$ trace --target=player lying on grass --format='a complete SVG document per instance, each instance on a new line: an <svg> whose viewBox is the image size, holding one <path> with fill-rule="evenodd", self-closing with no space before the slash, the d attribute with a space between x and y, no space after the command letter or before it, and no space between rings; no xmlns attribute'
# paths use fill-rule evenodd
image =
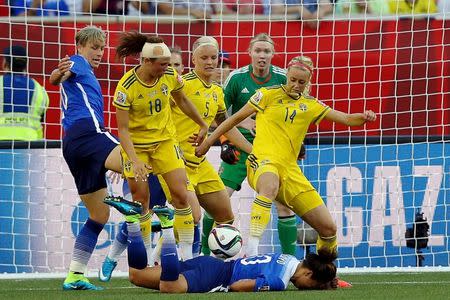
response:
<svg viewBox="0 0 450 300"><path fill-rule="evenodd" d="M291 281L299 289L324 289L335 288L336 268L333 262L336 256L330 252L322 251L317 254L309 253L304 261L298 261L294 256L283 254L268 254L234 260L225 262L219 259L208 256L202 256L181 262L178 258L174 234L172 230L174 211L166 207L154 207L154 211L160 219L164 238L162 247L161 260L161 266L147 267L147 257L140 230L139 219L140 204L122 199L116 201L112 198L107 198L105 203L114 207L124 214L128 229L128 253L129 275L130 281L137 286L158 290L165 293L200 293L218 291L248 292L255 291L281 291L286 289Z"/></svg>

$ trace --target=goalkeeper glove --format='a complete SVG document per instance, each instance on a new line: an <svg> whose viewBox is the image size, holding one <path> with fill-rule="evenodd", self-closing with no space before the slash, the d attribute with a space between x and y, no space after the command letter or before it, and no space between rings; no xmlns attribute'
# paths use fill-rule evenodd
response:
<svg viewBox="0 0 450 300"><path fill-rule="evenodd" d="M236 164L239 160L240 155L240 151L231 143L223 136L220 138L221 146L221 152L220 157L224 162L232 165Z"/></svg>

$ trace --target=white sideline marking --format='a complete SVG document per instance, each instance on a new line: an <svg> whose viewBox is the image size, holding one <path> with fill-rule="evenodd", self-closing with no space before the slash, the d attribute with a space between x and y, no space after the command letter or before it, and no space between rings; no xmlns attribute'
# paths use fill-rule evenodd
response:
<svg viewBox="0 0 450 300"><path fill-rule="evenodd" d="M23 291L63 291L62 287L60 288L25 288L5 289L1 289L2 292L6 292ZM105 291L114 290L133 289L140 289L140 288L132 286L125 286L121 287L111 287L105 288L104 292ZM94 291L97 292L103 292L101 291Z"/></svg>
<svg viewBox="0 0 450 300"><path fill-rule="evenodd" d="M360 285L403 285L405 284L410 285L415 284L413 285L422 284L450 284L450 281L403 281L391 282L393 281L385 282L352 282L350 281L351 284L355 286Z"/></svg>

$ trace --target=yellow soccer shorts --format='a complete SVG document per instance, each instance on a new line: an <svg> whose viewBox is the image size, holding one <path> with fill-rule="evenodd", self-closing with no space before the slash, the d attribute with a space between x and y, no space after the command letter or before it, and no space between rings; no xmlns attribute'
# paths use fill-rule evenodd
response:
<svg viewBox="0 0 450 300"><path fill-rule="evenodd" d="M189 183L187 187L188 191L194 192L199 195L225 190L225 186L213 166L206 160L205 160L195 167L186 166L186 171ZM166 183L160 174L158 178L168 201L171 202L171 197L169 189Z"/></svg>
<svg viewBox="0 0 450 300"><path fill-rule="evenodd" d="M268 159L264 159L258 160L254 155L250 155L246 163L247 165L247 176L249 184L255 191L258 180L261 175L268 172L273 173L278 176L280 184L278 194L276 200L288 207L300 217L306 213L319 206L324 204L323 200L302 172L299 166L295 163L291 163L283 164L272 161Z"/></svg>
<svg viewBox="0 0 450 300"><path fill-rule="evenodd" d="M152 167L152 172L155 174L164 174L179 168L185 168L184 162L178 143L175 139L168 139L152 145L146 148L141 148L135 147L136 154L140 160ZM120 152L121 156L123 175L126 178L134 178L133 166L124 150L121 148Z"/></svg>
<svg viewBox="0 0 450 300"><path fill-rule="evenodd" d="M191 181L194 187L196 194L199 195L216 192L223 190L225 190L225 186L219 176L217 172L211 164L205 159L197 168L186 167L189 180Z"/></svg>

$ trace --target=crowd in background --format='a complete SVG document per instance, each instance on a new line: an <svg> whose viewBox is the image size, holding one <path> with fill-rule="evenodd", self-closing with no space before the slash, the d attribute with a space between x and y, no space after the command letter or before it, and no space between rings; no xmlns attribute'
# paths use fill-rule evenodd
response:
<svg viewBox="0 0 450 300"><path fill-rule="evenodd" d="M450 12L450 0L240 0L147 0L141 1L119 0L4 0L10 5L10 16L31 15L47 15L62 16L92 14L125 15L170 15L189 16L200 19L210 19L212 15L246 15L261 15L282 14L296 15L305 20L320 19L330 15L341 16L347 16L357 14L381 16L412 14L429 14Z"/></svg>

